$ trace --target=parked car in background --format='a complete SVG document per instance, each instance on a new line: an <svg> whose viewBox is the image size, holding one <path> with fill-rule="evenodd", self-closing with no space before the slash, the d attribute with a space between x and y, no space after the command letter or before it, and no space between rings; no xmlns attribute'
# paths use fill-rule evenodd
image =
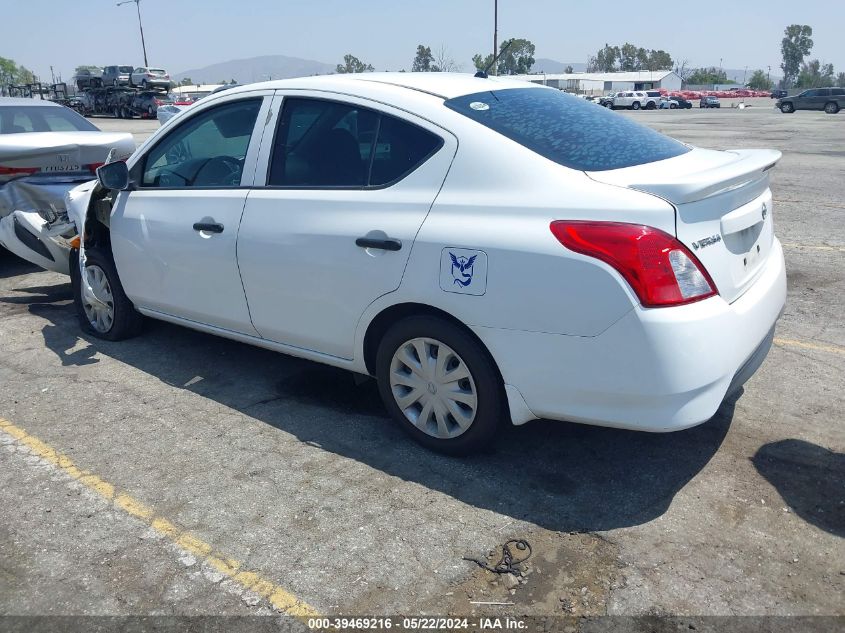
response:
<svg viewBox="0 0 845 633"><path fill-rule="evenodd" d="M702 96L699 102L699 108L720 108L720 102L718 97L710 95L712 96Z"/></svg>
<svg viewBox="0 0 845 633"><path fill-rule="evenodd" d="M598 101L598 104L604 107L612 109L613 107L613 103L614 95L611 94L600 97Z"/></svg>
<svg viewBox="0 0 845 633"><path fill-rule="evenodd" d="M623 108L635 110L639 110L645 107L649 99L648 95L642 91L625 91L625 92L617 92L613 99L613 108ZM656 107L656 104L652 107Z"/></svg>
<svg viewBox="0 0 845 633"><path fill-rule="evenodd" d="M159 92L147 91L136 93L132 99L131 108L133 113L145 118L156 118L159 107L168 103L167 98Z"/></svg>
<svg viewBox="0 0 845 633"><path fill-rule="evenodd" d="M661 97L659 104L659 109L676 109L679 107L678 102L675 98L671 97Z"/></svg>
<svg viewBox="0 0 845 633"><path fill-rule="evenodd" d="M106 86L112 86L116 87L121 86L126 86L130 85L130 77L133 71L133 67L128 65L115 65L103 67L102 84Z"/></svg>
<svg viewBox="0 0 845 633"><path fill-rule="evenodd" d="M73 80L79 90L83 90L89 88L94 88L102 86L102 70L96 68L92 69L81 69L74 75Z"/></svg>
<svg viewBox="0 0 845 633"><path fill-rule="evenodd" d="M776 105L783 113L792 113L797 110L814 110L823 111L829 114L835 114L845 107L845 88L839 87L832 88L819 88L806 90L797 95L779 99Z"/></svg>
<svg viewBox="0 0 845 633"><path fill-rule="evenodd" d="M679 109L691 109L693 106L692 102L683 97L679 96L674 96L670 98L675 101L676 101Z"/></svg>
<svg viewBox="0 0 845 633"><path fill-rule="evenodd" d="M646 95L647 99L643 109L654 109L659 107L662 98L665 96L659 91L651 90L653 91L646 91Z"/></svg>
<svg viewBox="0 0 845 633"><path fill-rule="evenodd" d="M770 179L781 152L770 150L717 151L689 146L560 91L498 77L485 79L450 73L369 73L301 78L242 86L201 100L153 134L128 161L101 166L97 183L86 183L69 193L71 218L86 230L70 280L79 324L94 337L115 341L139 334L146 316L376 377L388 412L405 431L429 448L457 455L484 449L504 425L542 418L660 432L683 429L709 420L765 360L787 294L783 250L774 233Z"/></svg>
<svg viewBox="0 0 845 633"><path fill-rule="evenodd" d="M115 159L127 159L136 148L131 134L103 132L72 109L46 100L0 97L0 244L17 255L46 269L68 274L70 241L76 234L74 225L68 220L64 195L78 184L95 178L95 169L104 163L113 149Z"/></svg>
<svg viewBox="0 0 845 633"><path fill-rule="evenodd" d="M145 67L137 67L130 75L130 85L143 88L169 88L171 82L170 76L164 69Z"/></svg>
<svg viewBox="0 0 845 633"><path fill-rule="evenodd" d="M770 98L774 98L779 99L788 96L788 91L786 90L781 89L771 90Z"/></svg>

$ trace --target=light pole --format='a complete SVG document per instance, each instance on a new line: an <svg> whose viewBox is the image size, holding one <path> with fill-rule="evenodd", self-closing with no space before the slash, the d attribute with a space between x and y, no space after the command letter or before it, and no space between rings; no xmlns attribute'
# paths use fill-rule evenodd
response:
<svg viewBox="0 0 845 633"><path fill-rule="evenodd" d="M141 39L144 59L144 64L146 68L148 65L147 54L145 44L143 28L141 19L140 8L140 0L124 0L117 3L116 6L119 6L134 2L136 5L137 12Z"/></svg>
<svg viewBox="0 0 845 633"><path fill-rule="evenodd" d="M495 61L497 53L497 37L498 15L498 0L494 0L494 26L493 49L493 59L494 61L492 70L494 75L497 75L497 65Z"/></svg>

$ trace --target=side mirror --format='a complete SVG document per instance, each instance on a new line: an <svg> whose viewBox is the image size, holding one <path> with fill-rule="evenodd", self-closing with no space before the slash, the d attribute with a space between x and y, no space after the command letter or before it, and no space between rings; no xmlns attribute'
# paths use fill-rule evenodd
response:
<svg viewBox="0 0 845 633"><path fill-rule="evenodd" d="M123 161L117 161L103 165L96 170L96 175L101 186L107 189L124 191L130 189L130 177L127 164Z"/></svg>

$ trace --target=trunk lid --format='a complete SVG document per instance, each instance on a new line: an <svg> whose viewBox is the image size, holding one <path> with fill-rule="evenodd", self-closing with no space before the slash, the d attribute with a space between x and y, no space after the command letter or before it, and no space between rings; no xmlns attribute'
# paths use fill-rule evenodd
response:
<svg viewBox="0 0 845 633"><path fill-rule="evenodd" d="M113 147L117 149L117 159L126 159L134 149L134 141L131 134L94 131L76 131L74 132L38 132L3 135L0 139L0 184L19 177L49 178L55 180L79 180L83 177L93 178L92 165L102 164Z"/></svg>
<svg viewBox="0 0 845 633"><path fill-rule="evenodd" d="M761 274L773 244L772 194L769 185L769 170L780 160L781 152L773 150L740 150L718 151L695 148L683 155L662 161L615 170L587 173L597 181L647 192L665 199L675 207L677 238L694 253L714 281L721 296L730 303L739 298Z"/></svg>

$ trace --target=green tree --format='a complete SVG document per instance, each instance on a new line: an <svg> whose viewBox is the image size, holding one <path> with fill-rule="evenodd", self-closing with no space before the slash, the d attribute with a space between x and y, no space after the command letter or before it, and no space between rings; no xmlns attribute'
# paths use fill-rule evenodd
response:
<svg viewBox="0 0 845 633"><path fill-rule="evenodd" d="M21 65L16 64L15 60L0 57L0 86L4 91L6 86L10 84L15 85L21 85L35 82L36 78L33 72Z"/></svg>
<svg viewBox="0 0 845 633"><path fill-rule="evenodd" d="M82 71L100 71L101 69L100 67L93 65L80 65L75 68L74 74L78 74Z"/></svg>
<svg viewBox="0 0 845 633"><path fill-rule="evenodd" d="M190 77L186 77L181 80L180 85L184 86L188 86L193 85L193 81Z"/></svg>
<svg viewBox="0 0 845 633"><path fill-rule="evenodd" d="M498 74L524 74L528 73L535 62L534 56L535 50L535 46L530 40L519 38L512 38L502 43L500 50L500 56L498 62Z"/></svg>
<svg viewBox="0 0 845 633"><path fill-rule="evenodd" d="M645 69L653 71L662 70L667 70L672 69L674 62L670 54L661 49L659 50L649 50Z"/></svg>
<svg viewBox="0 0 845 633"><path fill-rule="evenodd" d="M833 64L821 64L818 59L814 59L804 64L803 63L797 78L796 86L800 88L811 88L828 87L833 86L835 78Z"/></svg>
<svg viewBox="0 0 845 633"><path fill-rule="evenodd" d="M783 61L781 65L783 72L783 82L785 86L791 85L798 76L804 59L810 52L813 46L812 33L812 28L807 25L792 24L786 27L784 31L785 36L782 40L781 49Z"/></svg>
<svg viewBox="0 0 845 633"><path fill-rule="evenodd" d="M835 85L838 87L845 87L845 72L839 72L836 78Z"/></svg>
<svg viewBox="0 0 845 633"><path fill-rule="evenodd" d="M439 69L433 67L434 57L430 48L420 44L417 48L416 55L412 64L412 72L429 72L434 71L438 73Z"/></svg>
<svg viewBox="0 0 845 633"><path fill-rule="evenodd" d="M364 63L354 56L350 54L344 55L344 64L338 64L335 71L339 74L348 74L355 73L372 72L374 69L372 65Z"/></svg>
<svg viewBox="0 0 845 633"><path fill-rule="evenodd" d="M637 70L637 56L638 50L636 46L626 42L620 49L620 55L619 70L628 72Z"/></svg>
<svg viewBox="0 0 845 633"><path fill-rule="evenodd" d="M574 71L573 67L571 65L567 65L564 70L564 73L567 74L572 74Z"/></svg>
<svg viewBox="0 0 845 633"><path fill-rule="evenodd" d="M499 56L496 62L496 74L527 74L535 62L534 56L535 46L530 40L519 38L513 38L500 43ZM475 54L472 59L475 66L478 70L483 70L492 64L492 54L482 57L482 54Z"/></svg>
<svg viewBox="0 0 845 633"><path fill-rule="evenodd" d="M475 67L478 71L483 71L486 69L495 70L491 68L490 69L493 59L492 53L484 56L480 54L475 54L472 59L473 63Z"/></svg>
<svg viewBox="0 0 845 633"><path fill-rule="evenodd" d="M772 83L762 69L759 69L754 71L748 83L748 87L755 90L770 90L772 87Z"/></svg>
<svg viewBox="0 0 845 633"><path fill-rule="evenodd" d="M604 47L597 52L595 56L590 58L587 65L588 72L612 72L617 70L619 60L621 56L620 48L617 46L611 46L606 43Z"/></svg>
<svg viewBox="0 0 845 633"><path fill-rule="evenodd" d="M713 67L707 68L698 68L692 71L686 82L693 85L705 85L720 84L735 83L728 80L726 74L723 70Z"/></svg>

